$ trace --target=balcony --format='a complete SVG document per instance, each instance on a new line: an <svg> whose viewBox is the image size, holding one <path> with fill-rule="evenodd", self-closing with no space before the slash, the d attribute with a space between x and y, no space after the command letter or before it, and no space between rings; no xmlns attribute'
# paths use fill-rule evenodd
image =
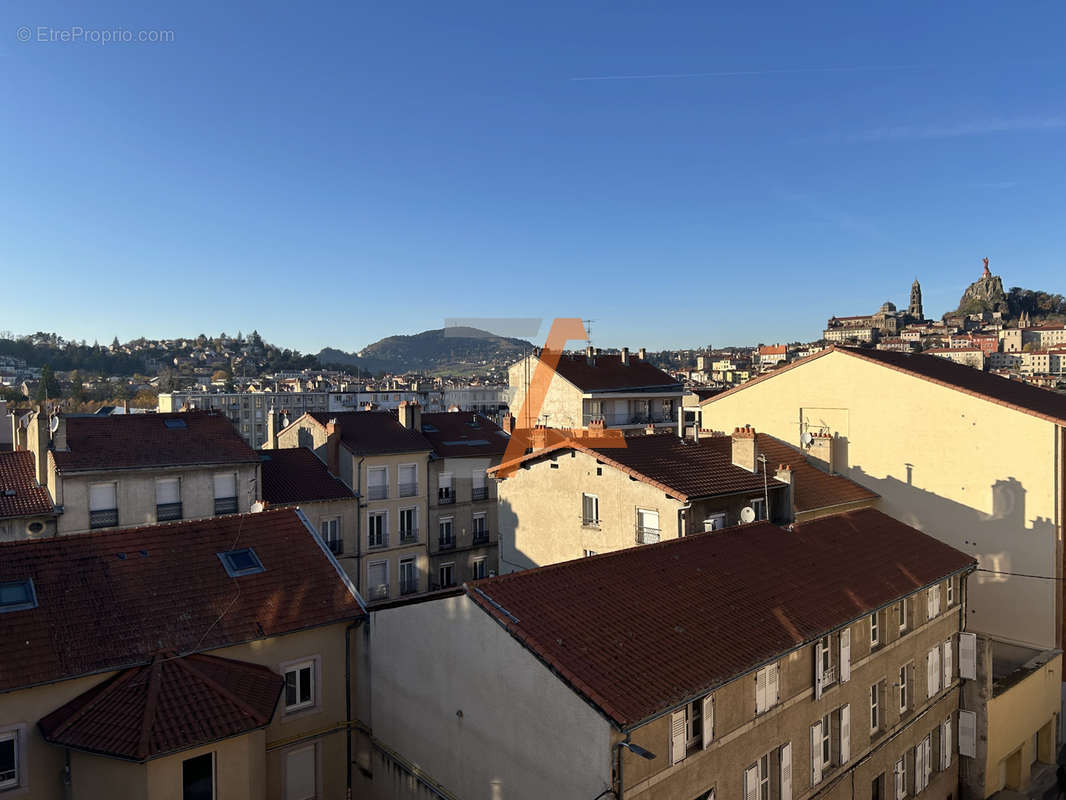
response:
<svg viewBox="0 0 1066 800"><path fill-rule="evenodd" d="M389 596L389 584L379 584L379 585L368 587L368 599L371 601L386 600Z"/></svg>
<svg viewBox="0 0 1066 800"><path fill-rule="evenodd" d="M338 539L327 539L326 544L332 553L336 555L342 555L344 551L343 543L342 539L336 538Z"/></svg>
<svg viewBox="0 0 1066 800"><path fill-rule="evenodd" d="M214 511L215 515L234 514L238 512L238 501L237 497L229 497L227 498L215 498L214 505Z"/></svg>
<svg viewBox="0 0 1066 800"><path fill-rule="evenodd" d="M173 503L157 504L157 522L182 520L182 502Z"/></svg>
<svg viewBox="0 0 1066 800"><path fill-rule="evenodd" d="M473 544L476 545L489 543L489 533L487 529L486 530L474 531L473 534Z"/></svg>
<svg viewBox="0 0 1066 800"><path fill-rule="evenodd" d="M368 549L380 549L388 546L388 540L389 538L387 534L370 534L368 537Z"/></svg>
<svg viewBox="0 0 1066 800"><path fill-rule="evenodd" d="M418 482L413 483L400 483L398 487L398 492L400 497L412 497L418 495Z"/></svg>
<svg viewBox="0 0 1066 800"><path fill-rule="evenodd" d="M402 542L413 542L418 540L418 528L413 528L411 529L401 530L399 535Z"/></svg>
<svg viewBox="0 0 1066 800"><path fill-rule="evenodd" d="M837 667L834 665L823 669L821 680L821 686L822 690L837 682Z"/></svg>
<svg viewBox="0 0 1066 800"><path fill-rule="evenodd" d="M400 587L400 595L408 595L418 593L418 587L416 578L409 580L401 580Z"/></svg>
<svg viewBox="0 0 1066 800"><path fill-rule="evenodd" d="M96 510L90 511L90 528L94 529L99 528L113 527L118 525L118 508L112 509Z"/></svg>
<svg viewBox="0 0 1066 800"><path fill-rule="evenodd" d="M442 537L444 536L438 538L438 546L440 550L454 549L455 545L455 540L454 536Z"/></svg>
<svg viewBox="0 0 1066 800"><path fill-rule="evenodd" d="M660 529L641 526L637 526L635 539L637 544L649 544L658 543L661 538L661 531Z"/></svg>
<svg viewBox="0 0 1066 800"><path fill-rule="evenodd" d="M476 487L472 489L472 501L483 501L488 499L488 487Z"/></svg>
<svg viewBox="0 0 1066 800"><path fill-rule="evenodd" d="M640 413L634 414L627 413L617 414L598 414L582 413L582 427L588 427L590 423L596 420L602 420L606 427L617 427L642 424L676 424L676 420L664 414L658 413L644 414Z"/></svg>
<svg viewBox="0 0 1066 800"><path fill-rule="evenodd" d="M440 488L438 491L438 505L444 505L453 504L455 501L455 495L451 488Z"/></svg>
<svg viewBox="0 0 1066 800"><path fill-rule="evenodd" d="M388 498L388 485L369 485L367 495L369 500L379 500Z"/></svg>

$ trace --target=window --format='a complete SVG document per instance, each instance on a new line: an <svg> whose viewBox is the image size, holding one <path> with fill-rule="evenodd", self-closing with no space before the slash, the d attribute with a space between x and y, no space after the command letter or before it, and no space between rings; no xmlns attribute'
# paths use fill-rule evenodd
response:
<svg viewBox="0 0 1066 800"><path fill-rule="evenodd" d="M878 731L880 726L880 698L881 684L877 683L870 687L870 729L871 733Z"/></svg>
<svg viewBox="0 0 1066 800"><path fill-rule="evenodd" d="M418 591L417 576L417 572L414 558L405 558L400 560L399 564L400 584L400 591L401 595L416 593Z"/></svg>
<svg viewBox="0 0 1066 800"><path fill-rule="evenodd" d="M340 517L321 521L321 532L322 538L329 548L335 554L343 554L343 544L340 533Z"/></svg>
<svg viewBox="0 0 1066 800"><path fill-rule="evenodd" d="M398 471L398 491L400 497L408 497L418 495L417 464L404 464L399 466Z"/></svg>
<svg viewBox="0 0 1066 800"><path fill-rule="evenodd" d="M792 788L791 743L789 742L761 756L743 772L743 800L791 800Z"/></svg>
<svg viewBox="0 0 1066 800"><path fill-rule="evenodd" d="M375 511L373 512L368 512L368 546L370 548L387 546L388 540L387 511Z"/></svg>
<svg viewBox="0 0 1066 800"><path fill-rule="evenodd" d="M219 553L218 555L229 577L236 577L263 572L265 568L252 547Z"/></svg>
<svg viewBox="0 0 1066 800"><path fill-rule="evenodd" d="M443 549L446 548L453 548L455 545L453 526L453 517L446 517L439 520L439 547Z"/></svg>
<svg viewBox="0 0 1066 800"><path fill-rule="evenodd" d="M940 588L939 584L928 589L927 594L927 617L930 621L940 614Z"/></svg>
<svg viewBox="0 0 1066 800"><path fill-rule="evenodd" d="M315 663L312 659L289 666L284 669L285 712L288 713L315 706Z"/></svg>
<svg viewBox="0 0 1066 800"><path fill-rule="evenodd" d="M473 575L473 579L476 580L486 577L486 558L477 558L472 561Z"/></svg>
<svg viewBox="0 0 1066 800"><path fill-rule="evenodd" d="M400 509L399 516L400 536L401 540L406 541L417 540L418 536L417 515L417 508Z"/></svg>
<svg viewBox="0 0 1066 800"><path fill-rule="evenodd" d="M766 511L766 504L764 498L754 498L750 502L751 507L755 513L755 520L767 520Z"/></svg>
<svg viewBox="0 0 1066 800"><path fill-rule="evenodd" d="M483 512L473 514L472 521L472 525L473 541L475 544L487 542L488 538L488 532L486 518L486 514Z"/></svg>
<svg viewBox="0 0 1066 800"><path fill-rule="evenodd" d="M940 690L941 673L940 658L940 646L938 645L929 650L927 654L927 697L932 699Z"/></svg>
<svg viewBox="0 0 1066 800"><path fill-rule="evenodd" d="M315 800L318 796L316 782L317 771L316 744L311 745L288 751L285 761L285 787L284 800Z"/></svg>
<svg viewBox="0 0 1066 800"><path fill-rule="evenodd" d="M955 578L953 577L946 582L946 605L950 607L954 604L954 592Z"/></svg>
<svg viewBox="0 0 1066 800"><path fill-rule="evenodd" d="M657 543L660 539L659 516L658 511L638 508L636 524L637 530L636 542L639 544Z"/></svg>
<svg viewBox="0 0 1066 800"><path fill-rule="evenodd" d="M947 689L953 681L954 673L953 662L952 639L947 639L942 646L942 657L941 662L943 682L942 682L943 688Z"/></svg>
<svg viewBox="0 0 1066 800"><path fill-rule="evenodd" d="M367 471L367 489L368 499L373 500L384 499L388 497L388 479L386 467L370 467Z"/></svg>
<svg viewBox="0 0 1066 800"><path fill-rule="evenodd" d="M90 528L94 529L117 526L119 521L117 503L117 484L113 482L90 484L89 491Z"/></svg>
<svg viewBox="0 0 1066 800"><path fill-rule="evenodd" d="M811 726L812 784L820 782L826 773L832 766L846 764L850 757L850 706L846 704L831 711Z"/></svg>
<svg viewBox="0 0 1066 800"><path fill-rule="evenodd" d="M895 789L895 796L896 800L902 800L907 794L907 758L905 754L896 763L894 771Z"/></svg>
<svg viewBox="0 0 1066 800"><path fill-rule="evenodd" d="M214 800L214 753L211 752L182 761L182 800Z"/></svg>
<svg viewBox="0 0 1066 800"><path fill-rule="evenodd" d="M600 521L598 510L598 496L589 494L582 494L582 524L586 526L598 526Z"/></svg>
<svg viewBox="0 0 1066 800"><path fill-rule="evenodd" d="M7 731L0 734L0 790L14 788L20 786L19 751L18 731Z"/></svg>
<svg viewBox="0 0 1066 800"><path fill-rule="evenodd" d="M454 563L446 563L439 566L439 581L441 588L449 587L454 585Z"/></svg>
<svg viewBox="0 0 1066 800"><path fill-rule="evenodd" d="M885 774L881 773L872 780L871 787L871 800L888 800L884 794L884 784Z"/></svg>
<svg viewBox="0 0 1066 800"><path fill-rule="evenodd" d="M214 511L216 515L237 513L238 509L237 488L237 480L236 473L228 472L214 474Z"/></svg>
<svg viewBox="0 0 1066 800"><path fill-rule="evenodd" d="M899 710L901 714L905 713L909 707L908 680L909 666L905 665L899 668L898 679L899 701Z"/></svg>
<svg viewBox="0 0 1066 800"><path fill-rule="evenodd" d="M455 495L453 487L453 477L451 473L443 473L439 476L438 489L438 505L451 504L455 502Z"/></svg>
<svg viewBox="0 0 1066 800"><path fill-rule="evenodd" d="M819 726L820 742L815 742L821 747L821 759L823 767L827 766L831 764L833 755L831 745L832 719L832 714L827 714L822 719Z"/></svg>
<svg viewBox="0 0 1066 800"><path fill-rule="evenodd" d="M910 607L910 597L902 599L897 606L898 618L898 628L901 635L907 631L909 625Z"/></svg>
<svg viewBox="0 0 1066 800"><path fill-rule="evenodd" d="M486 485L486 474L484 470L474 470L472 474L472 500L477 501L486 500L488 497L488 489Z"/></svg>
<svg viewBox="0 0 1066 800"><path fill-rule="evenodd" d="M32 579L6 582L0 583L0 613L32 609L37 606L35 591Z"/></svg>
<svg viewBox="0 0 1066 800"><path fill-rule="evenodd" d="M597 551L592 550L588 549L583 549L583 557L589 557L597 555Z"/></svg>
<svg viewBox="0 0 1066 800"><path fill-rule="evenodd" d="M776 704L779 698L779 667L776 663L758 670L755 677L756 687L756 714L763 713Z"/></svg>
<svg viewBox="0 0 1066 800"><path fill-rule="evenodd" d="M708 516L704 521L704 531L713 531L723 529L726 525L726 513L716 513Z"/></svg>
<svg viewBox="0 0 1066 800"><path fill-rule="evenodd" d="M158 522L178 520L182 519L182 509L180 487L180 478L175 477L171 478L156 479L156 514Z"/></svg>
<svg viewBox="0 0 1066 800"><path fill-rule="evenodd" d="M702 698L689 703L684 709L686 720L686 749L690 751L697 748L701 745L703 725L702 718L702 705L703 703Z"/></svg>
<svg viewBox="0 0 1066 800"><path fill-rule="evenodd" d="M388 565L386 561L370 562L367 569L367 588L370 600L378 600L387 599L389 595L388 572Z"/></svg>
<svg viewBox="0 0 1066 800"><path fill-rule="evenodd" d="M927 736L915 747L914 756L914 789L916 795L925 790L928 785L932 766L932 757L931 738Z"/></svg>

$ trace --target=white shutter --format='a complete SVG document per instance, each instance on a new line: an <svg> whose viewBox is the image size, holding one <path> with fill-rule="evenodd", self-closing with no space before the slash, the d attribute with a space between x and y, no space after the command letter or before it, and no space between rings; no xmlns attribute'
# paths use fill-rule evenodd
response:
<svg viewBox="0 0 1066 800"><path fill-rule="evenodd" d="M472 474L472 487L475 489L483 489L486 485L486 474L484 470L474 470Z"/></svg>
<svg viewBox="0 0 1066 800"><path fill-rule="evenodd" d="M895 793L895 800L903 800L905 791L904 780L904 774L903 769L904 763L903 759L901 759L895 763L894 771Z"/></svg>
<svg viewBox="0 0 1066 800"><path fill-rule="evenodd" d="M970 633L959 633L959 647L959 659L960 677L966 679L976 680L976 663L977 649L976 634ZM960 739L961 737L961 724L960 726Z"/></svg>
<svg viewBox="0 0 1066 800"><path fill-rule="evenodd" d="M753 765L744 771L744 800L758 800L759 777L757 765Z"/></svg>
<svg viewBox="0 0 1066 800"><path fill-rule="evenodd" d="M400 465L398 473L398 479L401 484L415 484L417 481L417 465Z"/></svg>
<svg viewBox="0 0 1066 800"><path fill-rule="evenodd" d="M840 683L850 681L850 628L844 628L840 633Z"/></svg>
<svg viewBox="0 0 1066 800"><path fill-rule="evenodd" d="M709 694L703 698L702 705L702 746L704 750L712 743L714 734L714 702L713 695Z"/></svg>
<svg viewBox="0 0 1066 800"><path fill-rule="evenodd" d="M791 742L787 742L781 747L780 754L780 800L792 800L792 769Z"/></svg>
<svg viewBox="0 0 1066 800"><path fill-rule="evenodd" d="M686 752L686 717L684 709L672 712L671 719L671 764L677 764L685 758Z"/></svg>
<svg viewBox="0 0 1066 800"><path fill-rule="evenodd" d="M766 698L767 708L773 707L779 700L779 664L774 664L767 668L767 681Z"/></svg>
<svg viewBox="0 0 1066 800"><path fill-rule="evenodd" d="M939 647L935 647L927 653L927 698L933 698L940 690L940 652Z"/></svg>
<svg viewBox="0 0 1066 800"><path fill-rule="evenodd" d="M117 508L116 489L116 483L99 483L90 485L90 511L96 511L109 510Z"/></svg>
<svg viewBox="0 0 1066 800"><path fill-rule="evenodd" d="M950 768L951 764L952 739L951 726L951 719L950 716L941 724L941 770L946 770Z"/></svg>
<svg viewBox="0 0 1066 800"><path fill-rule="evenodd" d="M316 796L315 776L316 772L315 755L315 745L287 752L285 767L285 800L313 800Z"/></svg>
<svg viewBox="0 0 1066 800"><path fill-rule="evenodd" d="M821 639L812 648L814 655L814 671L815 675L814 686L815 699L821 698L822 693L823 673L821 653Z"/></svg>
<svg viewBox="0 0 1066 800"><path fill-rule="evenodd" d="M756 714L761 713L765 711L767 707L767 669L764 668L757 671L756 678Z"/></svg>
<svg viewBox="0 0 1066 800"><path fill-rule="evenodd" d="M842 765L850 760L850 704L845 704L840 709L840 759Z"/></svg>
<svg viewBox="0 0 1066 800"><path fill-rule="evenodd" d="M945 689L951 685L953 678L952 647L952 643L949 638L943 644L942 669L943 677L942 684Z"/></svg>
<svg viewBox="0 0 1066 800"><path fill-rule="evenodd" d="M915 748L914 777L914 786L915 794L920 793L925 787L924 783L925 777L925 742L921 741Z"/></svg>
<svg viewBox="0 0 1066 800"><path fill-rule="evenodd" d="M237 497L236 478L235 473L218 473L214 475L214 496L216 499Z"/></svg>
<svg viewBox="0 0 1066 800"><path fill-rule="evenodd" d="M439 477L439 482L438 484L440 489L444 489L451 490L452 486L453 475L450 473L442 473Z"/></svg>
<svg viewBox="0 0 1066 800"><path fill-rule="evenodd" d="M928 734L924 741L924 777L923 788L928 786L930 781L933 769L932 758L932 734Z"/></svg>
<svg viewBox="0 0 1066 800"><path fill-rule="evenodd" d="M959 724L958 739L959 755L973 758L976 757L976 713L972 711L959 710L958 714Z"/></svg>
<svg viewBox="0 0 1066 800"><path fill-rule="evenodd" d="M940 584L935 585L931 590L933 596L934 616L939 616L941 609L941 588Z"/></svg>
<svg viewBox="0 0 1066 800"><path fill-rule="evenodd" d="M822 760L822 722L818 721L811 726L811 785L812 787L821 782L823 765Z"/></svg>
<svg viewBox="0 0 1066 800"><path fill-rule="evenodd" d="M156 505L180 503L180 489L179 478L174 478L164 478L156 480Z"/></svg>

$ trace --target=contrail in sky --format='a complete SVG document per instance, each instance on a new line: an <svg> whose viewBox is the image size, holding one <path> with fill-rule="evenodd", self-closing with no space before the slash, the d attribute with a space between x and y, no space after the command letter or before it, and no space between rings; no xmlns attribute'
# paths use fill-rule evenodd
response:
<svg viewBox="0 0 1066 800"><path fill-rule="evenodd" d="M897 71L923 68L924 65L885 65L881 66L845 66L755 70L720 71L714 72L638 74L571 77L570 80L575 82L596 81L678 79L778 75L812 73L832 73L878 71Z"/></svg>

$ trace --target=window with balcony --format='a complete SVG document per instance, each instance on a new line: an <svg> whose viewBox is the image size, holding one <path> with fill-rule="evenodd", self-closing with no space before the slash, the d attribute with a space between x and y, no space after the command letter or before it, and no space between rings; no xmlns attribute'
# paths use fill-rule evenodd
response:
<svg viewBox="0 0 1066 800"><path fill-rule="evenodd" d="M117 502L117 484L113 482L90 484L89 493L90 528L94 529L118 526L119 520Z"/></svg>
<svg viewBox="0 0 1066 800"><path fill-rule="evenodd" d="M489 532L487 526L486 513L478 513L473 515L472 520L472 532L474 544L483 544L488 542Z"/></svg>
<svg viewBox="0 0 1066 800"><path fill-rule="evenodd" d="M388 572L388 565L386 561L370 562L367 568L367 589L368 599L372 601L388 599L389 595Z"/></svg>
<svg viewBox="0 0 1066 800"><path fill-rule="evenodd" d="M367 489L368 499L375 500L386 499L388 496L388 479L386 467L372 467L367 469Z"/></svg>
<svg viewBox="0 0 1066 800"><path fill-rule="evenodd" d="M584 493L582 496L582 525L590 527L598 527L600 522L599 514L598 497L595 495Z"/></svg>
<svg viewBox="0 0 1066 800"><path fill-rule="evenodd" d="M323 541L326 543L331 552L338 555L343 554L343 542L341 537L340 524L340 517L322 520L321 525L321 533Z"/></svg>
<svg viewBox="0 0 1066 800"><path fill-rule="evenodd" d="M439 519L439 535L438 544L440 549L449 549L454 548L455 544L454 531L454 521L452 517L447 517Z"/></svg>
<svg viewBox="0 0 1066 800"><path fill-rule="evenodd" d="M418 537L418 525L417 508L412 507L399 510L399 514L400 536L401 540L407 542L417 541Z"/></svg>
<svg viewBox="0 0 1066 800"><path fill-rule="evenodd" d="M373 511L368 513L368 523L367 528L368 542L368 548L377 548L387 546L388 542L387 517L387 512L383 511Z"/></svg>
<svg viewBox="0 0 1066 800"><path fill-rule="evenodd" d="M158 522L178 520L182 519L182 509L180 483L180 478L176 477L157 479L155 484L156 502L156 514Z"/></svg>
<svg viewBox="0 0 1066 800"><path fill-rule="evenodd" d="M417 570L414 558L405 558L400 560L399 564L400 584L400 591L401 595L417 593L418 589Z"/></svg>
<svg viewBox="0 0 1066 800"><path fill-rule="evenodd" d="M488 489L486 483L486 473L482 470L474 470L472 474L472 501L482 501L488 499Z"/></svg>
<svg viewBox="0 0 1066 800"><path fill-rule="evenodd" d="M455 495L453 485L453 477L451 473L443 473L439 476L438 487L438 505L443 505L455 503Z"/></svg>
<svg viewBox="0 0 1066 800"><path fill-rule="evenodd" d="M454 563L449 562L440 565L439 570L439 584L441 588L447 588L455 585L454 572Z"/></svg>
<svg viewBox="0 0 1066 800"><path fill-rule="evenodd" d="M237 478L236 473L232 472L215 473L213 480L214 488L214 511L215 515L238 513Z"/></svg>
<svg viewBox="0 0 1066 800"><path fill-rule="evenodd" d="M405 464L399 466L398 471L399 478L398 491L400 497L412 497L418 494L417 464Z"/></svg>
<svg viewBox="0 0 1066 800"><path fill-rule="evenodd" d="M486 559L482 557L474 559L472 563L473 575L473 579L477 580L486 577L487 572Z"/></svg>
<svg viewBox="0 0 1066 800"><path fill-rule="evenodd" d="M661 531L659 527L659 514L657 510L643 509L637 508L636 533L636 542L639 544L645 544L656 543L660 541Z"/></svg>

